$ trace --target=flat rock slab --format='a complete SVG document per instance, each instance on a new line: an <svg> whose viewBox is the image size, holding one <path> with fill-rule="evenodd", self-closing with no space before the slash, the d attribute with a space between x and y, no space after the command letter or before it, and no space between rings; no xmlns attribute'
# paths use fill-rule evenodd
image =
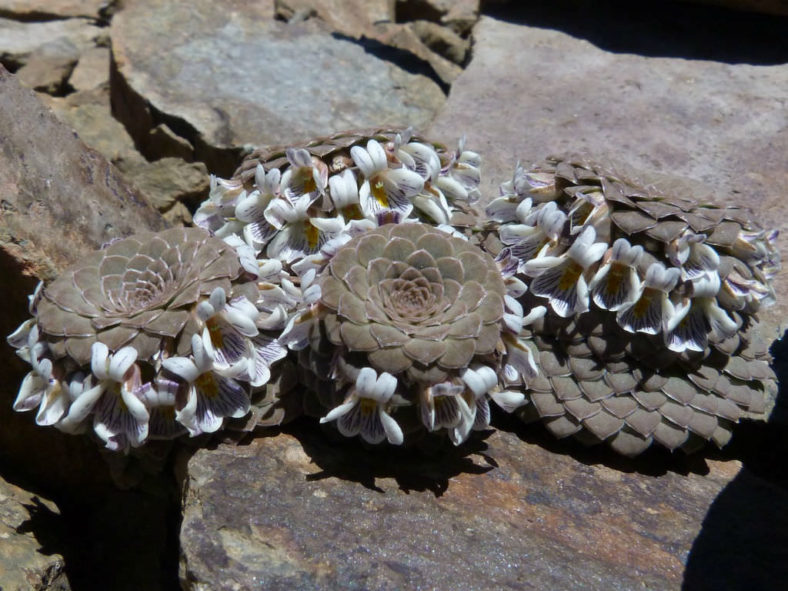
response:
<svg viewBox="0 0 788 591"><path fill-rule="evenodd" d="M520 439L515 432L500 431L458 449L446 445L428 455L416 450L363 450L358 441L330 442L311 421L287 433L256 439L247 445L199 450L190 458L181 535L183 589L458 589L680 589L689 555L703 526L729 531L750 528L765 539L755 543L727 536L728 562L709 574L709 555L696 560L696 580L756 580L774 585L779 578L763 564L779 564L779 548L768 528L787 505L788 496L756 478L737 460L705 460L650 454L633 463L613 458L600 450L582 451L578 459ZM771 496L773 509L765 516L734 488L722 514L710 525L703 521L717 494L738 475Z"/></svg>
<svg viewBox="0 0 788 591"><path fill-rule="evenodd" d="M0 62L10 67L17 67L25 65L31 55L35 50L48 43L59 42L72 44L76 50L81 51L94 47L96 40L104 34L105 30L95 25L91 20L83 18L76 18L39 22L22 22L5 18L0 18Z"/></svg>
<svg viewBox="0 0 788 591"><path fill-rule="evenodd" d="M448 100L428 134L445 142L466 134L468 147L482 153L485 194L495 194L499 183L510 178L518 159L528 166L552 153L587 152L603 159L606 155L646 170L669 173L702 181L715 190L720 202L734 203L752 208L764 222L781 230L780 250L788 254L788 159L788 109L785 102L788 85L788 64L764 66L664 57L648 57L602 50L590 42L558 31L482 17L474 30L475 45L472 62L454 84ZM783 303L761 314L768 328L764 336L773 339L788 310ZM788 293L788 277L781 273L776 282L778 295Z"/></svg>
<svg viewBox="0 0 788 591"><path fill-rule="evenodd" d="M116 70L112 81L114 113L124 122L143 150L150 149L149 130L165 119L179 123L171 127L195 146L195 158L204 161L213 173L230 174L237 164L238 148L244 145L277 144L345 129L394 123L422 126L431 120L445 98L437 83L423 76L412 74L367 52L359 44L333 36L307 23L290 25L277 21L256 3L216 3L209 0L144 0L132 4L115 16L110 30Z"/></svg>
<svg viewBox="0 0 788 591"><path fill-rule="evenodd" d="M88 17L97 19L114 3L106 0L0 0L0 13L12 16L21 20L38 20L77 17Z"/></svg>

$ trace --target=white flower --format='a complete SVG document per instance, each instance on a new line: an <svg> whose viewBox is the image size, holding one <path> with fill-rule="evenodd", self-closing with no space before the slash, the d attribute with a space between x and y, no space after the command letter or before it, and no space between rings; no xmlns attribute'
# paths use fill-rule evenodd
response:
<svg viewBox="0 0 788 591"><path fill-rule="evenodd" d="M437 177L441 170L441 164L437 153L432 146L417 142L409 142L398 146L395 140L395 155L407 168L417 173L425 181L433 180Z"/></svg>
<svg viewBox="0 0 788 591"><path fill-rule="evenodd" d="M194 224L218 234L228 234L230 228L226 228L228 219L234 216L237 204L247 196L240 179L234 179L225 180L211 174L209 196L207 200L203 202L193 216ZM229 225L233 227L234 222Z"/></svg>
<svg viewBox="0 0 788 591"><path fill-rule="evenodd" d="M329 193L338 217L344 221L344 232L331 240L335 240L340 237L350 237L377 227L375 216L365 216L361 208L358 187L356 178L351 170L347 169L340 173L329 178ZM322 247L325 248L325 242Z"/></svg>
<svg viewBox="0 0 788 591"><path fill-rule="evenodd" d="M310 215L310 204L305 198L293 203L281 198L273 201L268 207L265 214L266 219L280 231L272 238L267 247L267 257L279 259L288 263L311 254L317 253L326 242L344 230L345 224L343 218L323 218Z"/></svg>
<svg viewBox="0 0 788 591"><path fill-rule="evenodd" d="M588 226L571 245L568 251L559 256L541 256L529 261L525 265L525 272L535 277L528 288L533 294L548 298L550 305L559 316L567 317L587 311L589 307L587 286L584 274L588 267L602 257L607 247L603 242L595 243L596 233L592 226Z"/></svg>
<svg viewBox="0 0 788 591"><path fill-rule="evenodd" d="M288 148L285 153L290 166L281 177L280 190L285 199L292 203L303 202L308 206L317 200L320 196L324 195L328 180L328 168L321 160L312 157L306 149L300 149Z"/></svg>
<svg viewBox="0 0 788 591"><path fill-rule="evenodd" d="M203 321L202 344L206 353L213 361L215 371L227 376L236 377L249 371L250 364L253 360L253 353L250 338L258 335L258 330L255 323L258 313L256 306L244 297L234 299L230 302L226 302L226 295L223 289L219 287L214 289L208 300L200 303L196 310L198 318Z"/></svg>
<svg viewBox="0 0 788 591"><path fill-rule="evenodd" d="M538 375L538 371L532 350L523 340L514 335L505 332L501 337L506 348L506 355L503 372L503 381L507 386L523 384L527 384L529 380L533 379ZM546 313L546 308L540 306L542 314Z"/></svg>
<svg viewBox="0 0 788 591"><path fill-rule="evenodd" d="M448 382L443 382L431 386L422 390L422 394L420 402L421 420L428 430L433 431L443 428L448 429L451 437L469 431L474 421L474 412L463 397L464 386ZM460 430L455 432L455 428Z"/></svg>
<svg viewBox="0 0 788 591"><path fill-rule="evenodd" d="M610 259L601 265L589 284L589 289L593 300L599 308L616 311L634 302L640 293L641 283L636 270L643 253L643 248L639 245L632 246L625 238L620 238L612 245Z"/></svg>
<svg viewBox="0 0 788 591"><path fill-rule="evenodd" d="M373 444L381 443L386 438L390 444L399 445L403 442L404 438L401 428L389 413L393 396L397 386L397 378L386 372L381 372L379 376L374 369L366 367L361 369L344 403L331 410L320 422L324 423L336 420L339 431L344 435L350 437L360 434L363 440Z"/></svg>
<svg viewBox="0 0 788 591"><path fill-rule="evenodd" d="M677 317L675 308L669 297L669 293L676 285L680 277L680 269L673 267L667 269L661 262L653 262L647 270L644 283L636 300L618 310L617 315L617 320L620 326L630 333L640 332L648 334L658 334L667 324L675 321Z"/></svg>
<svg viewBox="0 0 788 591"><path fill-rule="evenodd" d="M204 349L202 340L199 335L192 335L192 358L174 357L163 360L162 366L185 381L188 387L185 405L176 412L176 419L187 428L191 436L217 431L222 425L225 418L240 418L249 412L250 401L246 390L234 379L220 375L214 371L213 359Z"/></svg>
<svg viewBox="0 0 788 591"><path fill-rule="evenodd" d="M258 188L243 199L239 201L235 209L235 216L239 220L246 223L243 228L243 235L246 242L258 252L273 236L276 232L276 228L265 218L265 211L272 201L279 195L280 173L279 169L273 169L265 173L262 165L258 164L255 175L256 182Z"/></svg>
<svg viewBox="0 0 788 591"><path fill-rule="evenodd" d="M672 264L681 267L682 279L686 280L698 277L708 272L714 272L719 268L720 262L719 256L715 250L705 243L706 235L696 234L688 231L667 246L667 254Z"/></svg>
<svg viewBox="0 0 788 591"><path fill-rule="evenodd" d="M67 432L79 431L88 414L93 413L93 427L96 434L104 441L107 448L114 451L140 446L147 439L149 427L149 412L144 403L145 397L151 387L150 383L142 383L140 367L136 364L137 350L130 346L121 348L115 354L110 354L106 345L100 342L92 344L91 371L98 384L88 388L91 382L74 383L73 393L78 394L71 404L68 413L57 426Z"/></svg>
<svg viewBox="0 0 788 591"><path fill-rule="evenodd" d="M366 149L356 146L351 147L351 157L365 178L359 192L360 202L365 215L374 214L383 210L393 210L399 212L404 218L412 211L411 199L420 193L424 186L424 179L416 173L403 167L394 169L389 168L386 154L384 148L374 139L368 141Z"/></svg>
<svg viewBox="0 0 788 591"><path fill-rule="evenodd" d="M716 296L720 289L721 281L716 271L697 276L692 282L692 298L681 307L667 323L666 328L665 342L669 349L678 352L682 352L686 350L697 351L704 351L707 345L709 332L723 339L733 336L737 331L739 327L717 303Z"/></svg>
<svg viewBox="0 0 788 591"><path fill-rule="evenodd" d="M520 272L524 271L527 262L540 255L546 254L546 249L556 245L562 233L566 220L566 214L559 210L555 202L546 203L537 210L531 210L531 201L527 199L518 205L516 212L517 216L524 223L518 224L506 224L501 226L499 234L502 243L510 247L512 254L520 260Z"/></svg>

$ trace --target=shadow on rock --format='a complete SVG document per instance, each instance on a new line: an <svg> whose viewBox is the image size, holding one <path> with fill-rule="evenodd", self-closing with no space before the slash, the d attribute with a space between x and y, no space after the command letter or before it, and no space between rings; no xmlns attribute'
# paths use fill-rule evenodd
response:
<svg viewBox="0 0 788 591"><path fill-rule="evenodd" d="M726 452L743 462L743 467L736 477L726 486L711 505L689 555L682 590L687 591L710 589L743 590L783 588L788 576L788 441L788 344L785 337L772 345L772 353L780 387L774 411L767 424L747 420L739 425Z"/></svg>
<svg viewBox="0 0 788 591"><path fill-rule="evenodd" d="M393 478L403 492L420 491L430 491L439 498L448 488L450 479L462 473L482 474L496 467L495 461L484 453L488 447L484 440L491 432L478 433L460 447L453 446L445 437L431 436L405 447L363 445L357 438L348 439L319 426L315 420L303 418L285 427L283 431L298 439L304 450L320 471L308 476L308 480L316 481L328 478L337 478L358 483L372 490L384 492L375 482L380 478Z"/></svg>
<svg viewBox="0 0 788 591"><path fill-rule="evenodd" d="M716 6L697 5L682 2L636 3L625 0L603 0L595 2L580 0L559 0L548 3L521 3L511 2L501 6L488 6L483 12L496 18L525 25L559 30L576 37L585 39L602 49L618 53L632 53L652 57L673 57L759 65L773 65L788 62L788 44L784 42L788 23L788 17L737 11Z"/></svg>
<svg viewBox="0 0 788 591"><path fill-rule="evenodd" d="M78 590L102 589L167 591L178 589L178 551L177 536L179 515L179 500L176 489L170 478L161 474L139 483L135 490L121 490L111 486L87 489L83 496L35 485L23 475L5 466L0 466L0 471L6 480L54 501L59 511L54 511L36 498L31 504L24 504L30 517L17 528L18 533L32 533L40 545L39 553L48 556L58 554L64 558L65 570L71 589Z"/></svg>

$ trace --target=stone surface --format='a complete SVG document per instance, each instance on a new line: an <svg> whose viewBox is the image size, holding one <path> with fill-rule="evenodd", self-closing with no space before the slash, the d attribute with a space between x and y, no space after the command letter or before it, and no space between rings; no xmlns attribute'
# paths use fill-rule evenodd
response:
<svg viewBox="0 0 788 591"><path fill-rule="evenodd" d="M16 72L19 82L23 85L38 91L54 95L64 94L66 81L70 76L79 59L79 51L73 42L67 38L62 37L53 41L43 44L31 53L26 64Z"/></svg>
<svg viewBox="0 0 788 591"><path fill-rule="evenodd" d="M94 25L90 20L78 18L40 22L21 22L0 17L0 64L13 71L25 65L29 60L32 53L42 45L63 40L67 40L76 47L78 51L86 50L94 46L96 41L103 36L104 29Z"/></svg>
<svg viewBox="0 0 788 591"><path fill-rule="evenodd" d="M181 579L184 590L256 588L278 589L489 589L572 588L612 590L680 588L687 557L716 496L733 478L760 480L735 460L692 460L650 453L633 463L596 452L575 454L575 449L555 442L525 441L514 432L500 431L459 449L444 446L428 455L418 450L363 450L358 441L332 443L311 423L297 425L291 432L252 440L248 445L199 450L190 458L181 537L182 552ZM732 528L743 526L755 513L760 517L753 527L764 527L769 520L733 491L727 515L715 516ZM767 546L761 543L752 548L732 539L729 551L739 569ZM787 506L787 491L765 485L774 495L775 514ZM776 582L774 570L762 569L759 580ZM763 562L778 558L777 547L761 556ZM770 539L785 541L784 531ZM729 573L733 562L718 568Z"/></svg>
<svg viewBox="0 0 788 591"><path fill-rule="evenodd" d="M23 20L41 20L58 18L81 17L98 18L107 14L118 0L0 0L0 14Z"/></svg>
<svg viewBox="0 0 788 591"><path fill-rule="evenodd" d="M67 591L71 588L65 573L64 557L44 549L42 544L31 532L31 522L36 519L38 513L58 513L58 509L52 501L24 490L0 478L0 589L11 591L33 590L38 591Z"/></svg>
<svg viewBox="0 0 788 591"><path fill-rule="evenodd" d="M161 213L169 210L178 202L189 203L195 207L207 197L209 186L209 175L207 169L203 163L188 163L178 158L170 157L129 167L123 169L126 176L147 198Z"/></svg>
<svg viewBox="0 0 788 591"><path fill-rule="evenodd" d="M312 17L318 17L334 30L358 38L364 35L378 22L395 22L394 0L275 0L274 5L277 17L286 21L301 20Z"/></svg>
<svg viewBox="0 0 788 591"><path fill-rule="evenodd" d="M82 141L114 164L126 168L143 164L145 160L136 149L133 140L122 124L112 117L109 98L109 90L107 86L101 86L91 90L72 93L65 97L51 97L41 94L40 99L56 114L58 118L75 131Z"/></svg>
<svg viewBox="0 0 788 591"><path fill-rule="evenodd" d="M788 111L785 107L788 65L758 66L676 58L643 56L602 50L588 41L561 32L483 17L475 29L474 58L453 86L449 99L427 134L448 142L466 133L467 146L483 154L483 187L488 195L496 193L499 182L510 177L518 159L529 165L552 153L586 152L621 160L642 169L661 171L702 181L718 191L720 202L733 202L751 207L759 217L781 231L780 250L788 253L788 161ZM760 314L765 321L764 336L773 341L788 309L785 302ZM777 277L777 293L788 293L788 277L784 273Z"/></svg>
<svg viewBox="0 0 788 591"><path fill-rule="evenodd" d="M408 52L430 66L432 70L445 85L449 85L458 77L462 70L457 64L432 50L419 33L417 28L412 26L414 23L401 24L389 23L378 23L368 35L370 39L388 46Z"/></svg>
<svg viewBox="0 0 788 591"><path fill-rule="evenodd" d="M426 19L449 26L453 31L462 35L467 35L478 18L480 9L480 0L397 0L396 12L398 22Z"/></svg>
<svg viewBox="0 0 788 591"><path fill-rule="evenodd" d="M106 47L94 47L84 52L79 56L79 60L68 81L70 86L77 92L91 90L102 85L108 84L109 78L110 50Z"/></svg>
<svg viewBox="0 0 788 591"><path fill-rule="evenodd" d="M406 122L423 125L430 121L445 98L437 84L425 77L409 73L364 51L359 44L333 37L308 23L289 25L270 19L263 7L241 2L220 5L208 0L166 2L162 0L147 0L132 3L113 18L111 32L115 65L112 81L114 114L125 124L146 155L150 129L163 122L195 146L195 158L206 163L212 172L227 176L237 165L240 145L282 143L344 128Z"/></svg>

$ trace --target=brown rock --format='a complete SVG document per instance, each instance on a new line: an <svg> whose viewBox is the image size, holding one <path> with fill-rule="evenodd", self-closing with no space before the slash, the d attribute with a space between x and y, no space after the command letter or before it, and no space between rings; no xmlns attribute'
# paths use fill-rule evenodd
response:
<svg viewBox="0 0 788 591"><path fill-rule="evenodd" d="M124 169L125 176L143 193L153 206L161 212L166 212L178 203L200 202L207 197L209 186L209 175L207 169L203 163L188 163L178 158L167 157L150 163L146 162ZM182 209L178 208L175 217L183 217Z"/></svg>
<svg viewBox="0 0 788 591"><path fill-rule="evenodd" d="M322 436L315 422L302 424L292 432L256 439L244 446L199 450L189 461L181 540L182 553L181 578L183 589L254 587L311 590L333 588L397 589L425 587L443 589L561 588L608 589L679 589L686 559L715 495L741 471L740 461L710 461L692 466L675 457L666 464L687 474L665 471L665 456L654 455L639 464L618 463L609 468L597 459L588 463L521 440L511 432L499 431L458 449L445 446L428 453L413 449L363 449L358 441L331 443ZM742 563L751 555L745 546L735 545ZM783 508L788 497L783 490L774 501ZM734 523L746 523L746 515L737 515ZM649 473L632 471L637 465Z"/></svg>
<svg viewBox="0 0 788 591"><path fill-rule="evenodd" d="M497 184L510 177L518 160L529 166L551 153L582 152L625 161L640 169L668 173L698 180L715 190L720 202L750 206L758 217L781 231L780 250L788 253L788 209L784 197L788 192L788 123L784 102L788 65L758 66L676 58L650 57L606 51L559 31L525 26L483 17L474 31L475 45L472 61L453 86L449 100L427 135L449 141L465 132L468 146L483 155L483 195L497 195ZM771 342L788 312L785 301L760 313L764 326L761 333ZM777 294L788 293L788 277L781 273L776 280Z"/></svg>
<svg viewBox="0 0 788 591"><path fill-rule="evenodd" d="M75 134L37 100L33 91L22 88L12 75L0 67L0 179L0 274L4 287L4 303L0 316L0 334L7 335L28 317L27 298L39 279L50 280L63 268L113 238L128 235L143 229L163 229L165 222L149 203L123 181L117 170L98 153L85 147ZM4 378L0 392L0 448L5 466L15 467L31 479L63 490L80 490L84 496L97 485L108 482L109 476L94 443L84 438L65 435L53 429L43 429L34 425L32 416L15 413L11 406L23 377L29 368L6 347L2 370Z"/></svg>
<svg viewBox="0 0 788 591"><path fill-rule="evenodd" d="M100 86L91 90L75 92L63 98L42 96L43 102L52 109L59 119L74 130L85 144L97 151L108 160L119 167L123 171L129 168L144 164L145 160L135 148L134 142L122 124L112 117L109 99L109 90L107 86Z"/></svg>
<svg viewBox="0 0 788 591"><path fill-rule="evenodd" d="M425 19L448 26L451 30L460 35L465 36L469 34L471 29L478 19L480 8L480 0L397 0L396 12L398 22L421 20Z"/></svg>
<svg viewBox="0 0 788 591"><path fill-rule="evenodd" d="M76 47L78 53L94 47L97 41L103 37L104 30L86 19L78 18L41 22L21 22L0 17L0 63L15 71L27 63L32 53L42 46L51 43L61 42L65 39Z"/></svg>
<svg viewBox="0 0 788 591"><path fill-rule="evenodd" d="M465 59L470 46L469 40L464 39L450 29L428 21L419 20L408 24L411 28L427 47L428 47L434 52L455 63L462 65Z"/></svg>
<svg viewBox="0 0 788 591"><path fill-rule="evenodd" d="M58 508L52 501L24 490L0 478L0 589L14 590L31 589L37 591L67 591L71 588L65 572L63 557L50 551L46 551L31 532L29 525L40 513L59 514Z"/></svg>
<svg viewBox="0 0 788 591"><path fill-rule="evenodd" d="M287 21L300 20L311 17L317 17L326 23L331 29L353 37L359 38L369 33L376 22L394 22L394 0L328 0L275 0L274 4L277 17Z"/></svg>
<svg viewBox="0 0 788 591"><path fill-rule="evenodd" d="M27 63L16 72L19 81L22 85L48 94L55 95L63 94L66 81L70 76L79 58L79 52L76 46L67 38L61 38L40 46L29 55Z"/></svg>
<svg viewBox="0 0 788 591"><path fill-rule="evenodd" d="M109 83L109 75L110 53L108 48L104 47L94 47L84 52L79 56L79 60L68 81L69 85L77 92L90 90Z"/></svg>
<svg viewBox="0 0 788 591"><path fill-rule="evenodd" d="M152 128L149 133L149 140L147 144L151 149L151 156L154 160L159 158L170 157L180 158L187 161L192 161L194 157L194 147L189 141L175 133L168 125L162 123Z"/></svg>
<svg viewBox="0 0 788 591"><path fill-rule="evenodd" d="M28 21L33 20L44 20L56 18L85 17L97 19L101 16L107 16L108 12L116 1L98 0L0 0L0 14L11 16L20 20Z"/></svg>
<svg viewBox="0 0 788 591"><path fill-rule="evenodd" d="M412 27L410 23L405 24L379 23L370 36L374 40L389 46L410 52L418 58L429 65L441 81L449 85L459 76L462 70L457 64L430 49L426 43Z"/></svg>

